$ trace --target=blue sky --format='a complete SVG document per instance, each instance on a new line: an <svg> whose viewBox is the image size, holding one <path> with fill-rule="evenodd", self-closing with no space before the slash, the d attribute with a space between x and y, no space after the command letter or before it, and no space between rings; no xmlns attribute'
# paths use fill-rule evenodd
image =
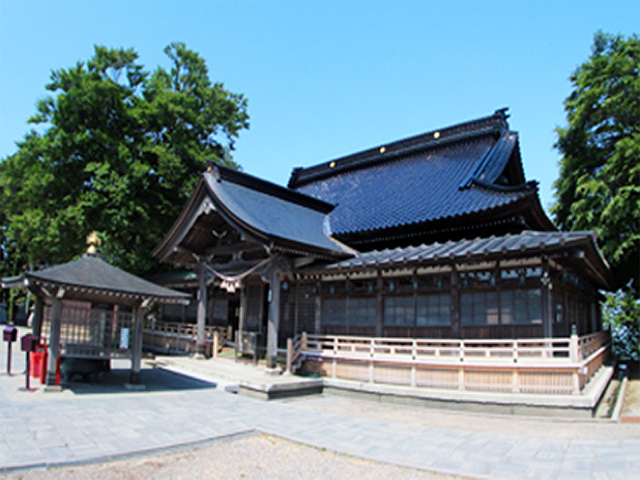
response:
<svg viewBox="0 0 640 480"><path fill-rule="evenodd" d="M526 178L539 181L543 206L552 204L552 185L558 174L554 128L566 122L562 103L571 90L569 74L588 57L596 30L627 35L640 32L640 0L575 1L283 1L64 1L0 0L0 159L12 154L30 126L25 122L35 111L35 102L47 94L45 88L52 70L70 67L93 56L93 45L134 48L148 69L170 65L162 50L171 42L180 41L206 58L211 79L248 98L251 129L240 134L234 157L248 173L285 185L294 166L308 166L410 136L493 113L497 108L510 107L510 128L519 131Z"/></svg>

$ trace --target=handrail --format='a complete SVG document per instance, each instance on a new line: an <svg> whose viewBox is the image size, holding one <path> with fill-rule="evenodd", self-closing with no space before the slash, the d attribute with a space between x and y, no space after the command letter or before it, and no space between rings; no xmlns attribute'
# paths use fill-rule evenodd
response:
<svg viewBox="0 0 640 480"><path fill-rule="evenodd" d="M197 324L187 324L167 322L158 322L151 319L146 319L143 330L144 334L162 336L187 340L193 342L197 341ZM205 326L205 344L212 344L214 358L220 350L221 351L229 340L229 330L227 327L213 326Z"/></svg>
<svg viewBox="0 0 640 480"><path fill-rule="evenodd" d="M333 335L309 334L307 351L326 356L360 359L365 358L387 360L394 358L400 360L425 361L432 360L474 363L516 363L573 364L586 358L605 344L607 340L606 332L580 337L574 336L567 338L503 339L471 340L391 338L385 338Z"/></svg>

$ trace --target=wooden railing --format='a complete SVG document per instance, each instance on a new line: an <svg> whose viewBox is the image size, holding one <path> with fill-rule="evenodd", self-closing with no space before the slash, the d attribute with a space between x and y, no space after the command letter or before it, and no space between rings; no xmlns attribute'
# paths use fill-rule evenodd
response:
<svg viewBox="0 0 640 480"><path fill-rule="evenodd" d="M307 334L304 332L292 338L287 339L286 360L286 364L285 368L287 373L293 373L294 368L302 357L304 351L308 349L308 339Z"/></svg>
<svg viewBox="0 0 640 480"><path fill-rule="evenodd" d="M145 322L143 333L143 345L149 348L159 348L168 352L181 353L190 353L195 351L197 339L197 324L191 324L158 322L148 318ZM232 332L230 328L211 326L205 326L205 335L204 342L206 347L210 348L212 356L215 358L231 338Z"/></svg>
<svg viewBox="0 0 640 480"><path fill-rule="evenodd" d="M535 393L555 393L578 394L591 377L603 364L609 340L607 331L581 337L575 335L565 338L504 340L460 340L381 338L302 334L288 342L287 370L291 371L302 354L324 362L323 375L351 380L427 387Z"/></svg>

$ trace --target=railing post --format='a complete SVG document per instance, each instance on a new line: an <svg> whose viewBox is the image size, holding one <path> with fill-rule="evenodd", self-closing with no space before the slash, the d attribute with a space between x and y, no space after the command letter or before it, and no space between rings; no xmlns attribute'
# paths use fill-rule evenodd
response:
<svg viewBox="0 0 640 480"><path fill-rule="evenodd" d="M577 334L576 327L574 324L572 327L572 331L570 339L570 357L572 362L576 363L580 361L581 359L579 355L579 338Z"/></svg>
<svg viewBox="0 0 640 480"><path fill-rule="evenodd" d="M375 342L374 338L371 338L370 343L370 354L369 375L369 383L374 383L374 368L375 346L374 342Z"/></svg>
<svg viewBox="0 0 640 480"><path fill-rule="evenodd" d="M458 376L458 390L465 390L465 374L464 367L465 369L464 360L465 356L464 347L464 343L461 339L459 343L460 347L460 362Z"/></svg>
<svg viewBox="0 0 640 480"><path fill-rule="evenodd" d="M580 376L579 372L581 367L577 367L574 371L572 375L573 379L573 389L572 394L577 395L580 393Z"/></svg>
<svg viewBox="0 0 640 480"><path fill-rule="evenodd" d="M219 331L215 330L213 333L213 349L212 356L214 359L218 357L219 339Z"/></svg>
<svg viewBox="0 0 640 480"><path fill-rule="evenodd" d="M412 387L416 387L417 383L416 374L416 367L417 347L417 343L416 339L413 339L412 344L412 357L411 378L411 385Z"/></svg>
<svg viewBox="0 0 640 480"><path fill-rule="evenodd" d="M293 361L293 339L291 338L287 338L287 348L286 369L286 373L292 373Z"/></svg>
<svg viewBox="0 0 640 480"><path fill-rule="evenodd" d="M332 377L335 378L337 377L337 359L336 359L338 348L338 341L337 337L333 337L333 349L332 370Z"/></svg>
<svg viewBox="0 0 640 480"><path fill-rule="evenodd" d="M303 351L308 350L308 336L307 332L302 332L301 337L301 348Z"/></svg>
<svg viewBox="0 0 640 480"><path fill-rule="evenodd" d="M581 360L580 356L579 345L579 337L578 337L576 325L574 324L572 327L570 341L570 355L571 361L575 364ZM573 391L572 393L576 395L580 393L580 379L579 372L581 367L577 366L572 375L573 379Z"/></svg>

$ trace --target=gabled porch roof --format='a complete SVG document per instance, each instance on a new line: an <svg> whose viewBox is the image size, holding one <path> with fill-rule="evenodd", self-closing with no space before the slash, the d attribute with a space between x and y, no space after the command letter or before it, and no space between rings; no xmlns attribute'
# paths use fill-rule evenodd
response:
<svg viewBox="0 0 640 480"><path fill-rule="evenodd" d="M347 258L356 252L330 237L328 214L334 207L330 204L243 173L211 163L200 179L193 194L169 233L152 253L162 261L185 265L198 264L198 257L206 257L210 262L219 263L240 259L249 260L263 257L275 252L329 259Z"/></svg>

